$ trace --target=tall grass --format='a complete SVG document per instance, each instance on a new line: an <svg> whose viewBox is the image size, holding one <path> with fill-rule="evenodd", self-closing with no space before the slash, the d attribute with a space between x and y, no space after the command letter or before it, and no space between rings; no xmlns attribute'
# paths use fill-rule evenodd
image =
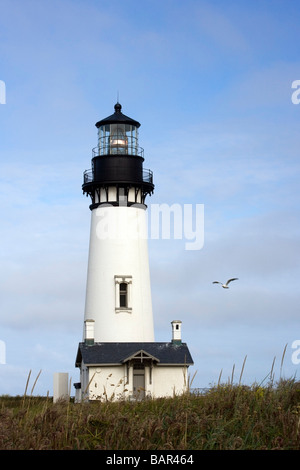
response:
<svg viewBox="0 0 300 470"><path fill-rule="evenodd" d="M281 359L279 382L275 383L274 376L275 357L269 373L260 383L249 386L242 385L242 378L247 357L245 356L238 382L234 383L235 365L227 382L221 383L222 370L217 384L213 386L203 394L191 393L191 386L195 376L187 376L187 393L171 398L150 399L134 402L125 400L116 402L111 401L76 404L70 400L53 403L51 397L37 397L32 395L41 372L37 376L31 389L30 395L27 395L31 374L30 370L27 380L24 395L18 397L0 396L0 450L25 450L30 449L69 450L73 449L136 450L267 450L275 449L300 450L300 383L291 378L287 380L281 377L286 346Z"/></svg>
<svg viewBox="0 0 300 470"><path fill-rule="evenodd" d="M264 386L256 384L251 387L229 383L216 385L203 395L187 394L170 398L130 402L130 401L75 404L71 402L63 402L53 403L49 397L17 397L0 397L0 449L98 449L121 450L171 450L218 449L222 450L247 449L300 449L300 388L294 380L281 380L277 384Z"/></svg>

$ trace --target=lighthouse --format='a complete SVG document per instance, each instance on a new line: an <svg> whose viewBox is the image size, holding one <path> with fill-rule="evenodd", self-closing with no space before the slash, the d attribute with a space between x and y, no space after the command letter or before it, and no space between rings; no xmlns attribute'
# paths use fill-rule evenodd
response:
<svg viewBox="0 0 300 470"><path fill-rule="evenodd" d="M84 318L82 340L79 344L75 365L80 368L80 382L75 384L76 401L127 398L141 399L147 396L170 396L173 392L181 393L187 388L187 369L193 362L186 344L181 342L181 321L172 321L172 341L165 343L155 343L153 319L147 233L147 212L146 198L154 192L153 171L144 168L144 150L139 145L139 122L123 114L121 104L116 102L113 114L97 122L98 144L92 151L91 169L84 171L82 189L84 194L90 198L91 223Z"/></svg>
<svg viewBox="0 0 300 470"><path fill-rule="evenodd" d="M140 123L128 117L121 112L122 106L117 102L114 114L96 123L98 131L98 146L93 149L92 168L84 173L83 192L91 198L91 224L85 311L85 321L94 320L94 341L99 342L113 342L154 341L154 334L150 280L147 233L146 207L145 202L146 196L152 194L154 189L152 172L143 168L143 149L139 147L138 134Z"/></svg>

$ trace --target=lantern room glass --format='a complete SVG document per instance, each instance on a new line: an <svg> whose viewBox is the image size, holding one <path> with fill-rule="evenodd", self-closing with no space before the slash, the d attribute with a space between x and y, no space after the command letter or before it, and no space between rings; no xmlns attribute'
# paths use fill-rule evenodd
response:
<svg viewBox="0 0 300 470"><path fill-rule="evenodd" d="M126 154L133 155L138 155L138 128L132 125L123 123L115 123L113 124L108 124L100 126L98 132L98 147L99 155L105 155L109 154L114 155Z"/></svg>

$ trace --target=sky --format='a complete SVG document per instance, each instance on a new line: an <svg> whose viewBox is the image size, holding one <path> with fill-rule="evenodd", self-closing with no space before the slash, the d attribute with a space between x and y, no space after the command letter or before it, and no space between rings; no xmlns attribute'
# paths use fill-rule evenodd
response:
<svg viewBox="0 0 300 470"><path fill-rule="evenodd" d="M118 98L125 114L141 123L139 141L145 152L144 167L153 170L155 191L147 201L149 214L154 204L191 208L193 215L199 206L204 207L203 246L187 250L186 238L149 238L152 299L156 341L171 341L171 320L182 320L182 338L188 345L194 361L190 373L195 388L206 388L230 380L247 384L267 384L272 370L275 382L281 378L300 378L300 345L299 311L300 299L300 210L299 181L300 103L293 82L300 79L300 3L293 0L185 0L125 0L0 0L0 211L1 215L0 312L0 394L23 395L30 370L29 391L41 369L33 394L53 394L53 373L68 372L71 384L79 381L79 370L74 368L77 348L82 336L90 223L89 201L82 193L82 173L91 167L92 150L97 144L96 122L112 114ZM212 281L223 281L237 277L227 290Z"/></svg>

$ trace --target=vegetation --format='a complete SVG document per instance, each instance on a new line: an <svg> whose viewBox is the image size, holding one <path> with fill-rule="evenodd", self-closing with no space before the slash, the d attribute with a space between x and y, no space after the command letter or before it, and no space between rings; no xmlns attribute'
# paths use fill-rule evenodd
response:
<svg viewBox="0 0 300 470"><path fill-rule="evenodd" d="M54 403L50 397L37 397L31 396L16 397L4 396L0 397L0 449L59 449L154 450L202 450L206 449L225 450L241 450L246 449L267 450L271 449L300 450L300 390L295 380L281 380L277 383L264 386L254 385L250 387L230 383L216 385L203 394L187 394L179 397L131 402L130 401L76 404L71 401Z"/></svg>

